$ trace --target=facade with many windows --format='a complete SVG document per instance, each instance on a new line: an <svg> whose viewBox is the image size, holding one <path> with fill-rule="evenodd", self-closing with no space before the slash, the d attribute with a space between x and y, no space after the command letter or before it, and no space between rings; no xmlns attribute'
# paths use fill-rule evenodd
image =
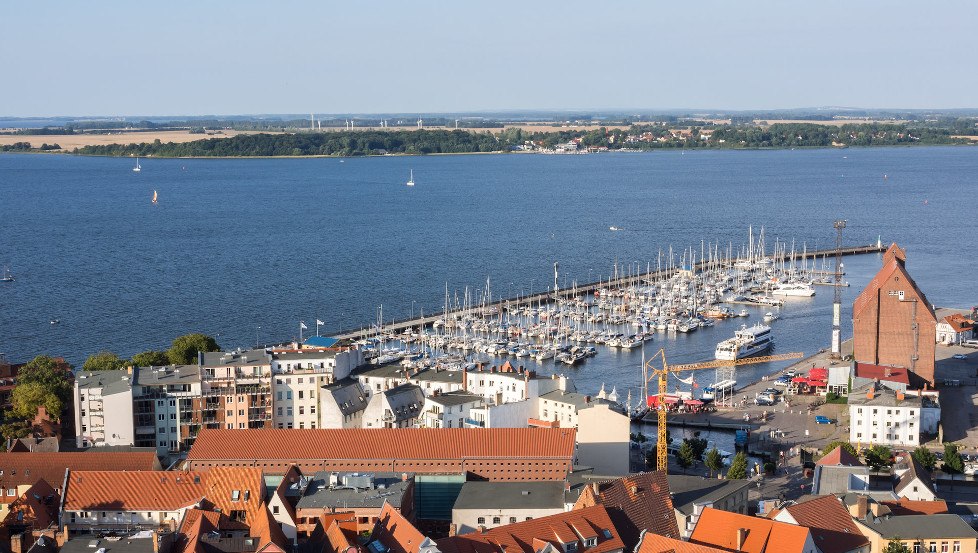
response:
<svg viewBox="0 0 978 553"><path fill-rule="evenodd" d="M940 408L935 396L893 390L878 385L874 382L853 391L849 397L850 432L849 441L853 443L904 446L915 446L921 444L921 434L936 434L940 416Z"/></svg>

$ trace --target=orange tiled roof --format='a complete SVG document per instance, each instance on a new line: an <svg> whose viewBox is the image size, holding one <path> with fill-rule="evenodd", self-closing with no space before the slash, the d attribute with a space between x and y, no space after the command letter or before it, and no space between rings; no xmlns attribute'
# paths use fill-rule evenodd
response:
<svg viewBox="0 0 978 553"><path fill-rule="evenodd" d="M213 531L243 531L248 530L247 525L232 520L222 513L197 509L190 509L186 513L182 522L176 547L181 548L182 553L203 553L207 550L200 542L201 536Z"/></svg>
<svg viewBox="0 0 978 553"><path fill-rule="evenodd" d="M941 514L949 512L945 500L923 501L916 501L902 498L898 501L882 501L881 503L889 508L893 516L912 515L922 515Z"/></svg>
<svg viewBox="0 0 978 553"><path fill-rule="evenodd" d="M575 446L575 429L494 428L488 429L421 429L411 428L389 429L276 429L266 428L243 431L223 429L202 429L188 455L189 461L212 460L246 460L254 462L262 460L385 459L427 459L438 460L489 457L548 458L557 457L573 458Z"/></svg>
<svg viewBox="0 0 978 553"><path fill-rule="evenodd" d="M821 458L816 463L817 465L848 466L863 466L862 462L855 456L848 452L845 448L839 446Z"/></svg>
<svg viewBox="0 0 978 553"><path fill-rule="evenodd" d="M120 471L144 471L160 469L155 452L0 452L0 488L11 488L23 485L30 485L42 479L56 489L60 489L64 480L66 469L85 471L99 470Z"/></svg>
<svg viewBox="0 0 978 553"><path fill-rule="evenodd" d="M535 553L548 543L552 544L560 551L564 550L563 544L576 542L578 553L600 553L624 550L625 546L604 505L589 507L498 527L482 532L475 532L438 540L437 544L441 553ZM579 538L596 539L596 545L586 548Z"/></svg>
<svg viewBox="0 0 978 553"><path fill-rule="evenodd" d="M196 504L205 496L206 488L198 473L163 471L72 471L64 496L64 511L173 511Z"/></svg>
<svg viewBox="0 0 978 553"><path fill-rule="evenodd" d="M204 480L206 484L204 495L208 503L212 504L216 510L229 515L232 511L245 511L245 523L250 526L258 522L262 515L263 510L267 511L264 502L265 487L261 469L250 467L218 467L212 469L205 475Z"/></svg>
<svg viewBox="0 0 978 553"><path fill-rule="evenodd" d="M641 543L636 553L726 553L724 550L702 545L695 544L671 538L650 533L647 533L643 538Z"/></svg>
<svg viewBox="0 0 978 553"><path fill-rule="evenodd" d="M868 540L860 531L854 522L848 511L835 496L828 495L784 508L799 525L809 528L816 545L822 553L844 553L869 544Z"/></svg>
<svg viewBox="0 0 978 553"><path fill-rule="evenodd" d="M391 553L418 553L421 545L427 538L415 527L396 509L392 507L389 503L385 503L377 520L370 541L378 541L388 548Z"/></svg>
<svg viewBox="0 0 978 553"><path fill-rule="evenodd" d="M638 543L642 532L646 531L678 539L680 536L674 511L668 483L665 473L657 470L633 475L607 482L590 484L584 489L576 504L575 509L601 504L606 507L627 548L633 550ZM594 485L599 489L595 495Z"/></svg>
<svg viewBox="0 0 978 553"><path fill-rule="evenodd" d="M974 322L960 314L956 313L944 318L944 322L951 326L952 330L958 333L974 329Z"/></svg>
<svg viewBox="0 0 978 553"><path fill-rule="evenodd" d="M690 542L737 552L738 531L745 531L743 544L739 550L748 553L765 553L770 545L770 553L793 552L802 552L810 532L807 528L786 523L724 511L708 507L703 510L690 537Z"/></svg>
<svg viewBox="0 0 978 553"><path fill-rule="evenodd" d="M53 523L57 522L59 503L59 498L56 491L44 480L39 480L10 504L8 514L2 522L6 524L28 524L37 529L46 529Z"/></svg>

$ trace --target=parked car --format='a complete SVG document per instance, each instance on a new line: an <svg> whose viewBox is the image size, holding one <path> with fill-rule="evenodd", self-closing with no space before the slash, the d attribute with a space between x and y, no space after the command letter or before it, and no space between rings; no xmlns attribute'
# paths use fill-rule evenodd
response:
<svg viewBox="0 0 978 553"><path fill-rule="evenodd" d="M768 394L776 396L778 395L782 395L783 394L783 390L779 390L775 388L771 387L769 387L761 392L761 394Z"/></svg>
<svg viewBox="0 0 978 553"><path fill-rule="evenodd" d="M776 404L774 400L768 397L764 396L758 396L754 401L755 404L759 406L772 406Z"/></svg>
<svg viewBox="0 0 978 553"><path fill-rule="evenodd" d="M820 415L816 415L815 420L816 424L832 424L833 420L826 416Z"/></svg>
<svg viewBox="0 0 978 553"><path fill-rule="evenodd" d="M963 354L955 354L951 357L954 359L961 360L966 360L967 358L967 356Z"/></svg>

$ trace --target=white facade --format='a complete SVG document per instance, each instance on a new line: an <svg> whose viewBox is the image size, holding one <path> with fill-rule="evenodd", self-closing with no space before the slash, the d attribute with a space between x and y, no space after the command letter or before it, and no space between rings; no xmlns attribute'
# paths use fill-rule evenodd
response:
<svg viewBox="0 0 978 553"><path fill-rule="evenodd" d="M920 437L921 433L936 434L940 416L940 408L935 400L930 397L923 398L909 393L897 392L885 388L874 391L870 397L865 389L854 392L849 398L850 432L849 441L853 443L901 446L915 446L921 444Z"/></svg>
<svg viewBox="0 0 978 553"><path fill-rule="evenodd" d="M483 402L483 397L474 395L455 392L447 394L441 393L426 395L422 414L419 420L419 426L430 428L464 428L466 420L469 416L470 409L481 406Z"/></svg>
<svg viewBox="0 0 978 553"><path fill-rule="evenodd" d="M62 518L62 526L66 525L73 530L83 530L87 528L125 527L140 526L150 528L159 526L173 520L175 525L179 525L187 509L194 506L189 505L174 511L64 511Z"/></svg>
<svg viewBox="0 0 978 553"><path fill-rule="evenodd" d="M76 443L77 447L116 445L134 445L133 408L133 393L130 373L121 371L110 371L81 372L77 374L74 389L74 408L76 435Z"/></svg>
<svg viewBox="0 0 978 553"><path fill-rule="evenodd" d="M600 475L623 476L629 474L630 420L628 416L612 408L607 404L600 403L578 411L577 436L578 449L577 463L594 468L594 473Z"/></svg>
<svg viewBox="0 0 978 553"><path fill-rule="evenodd" d="M272 385L274 410L273 417L273 423L276 428L322 428L322 423L319 415L320 391L323 386L329 384L331 377L320 369L294 369L289 372L275 374Z"/></svg>

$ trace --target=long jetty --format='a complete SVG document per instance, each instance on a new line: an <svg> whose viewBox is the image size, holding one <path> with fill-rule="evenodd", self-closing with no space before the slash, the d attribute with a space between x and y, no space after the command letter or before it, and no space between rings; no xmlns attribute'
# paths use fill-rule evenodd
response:
<svg viewBox="0 0 978 553"><path fill-rule="evenodd" d="M509 304L528 304L554 301L555 294L552 289L545 292L497 300L485 305L454 311L460 315L483 313L488 309L496 308L500 309ZM612 285L625 286L666 278L676 273L681 269L671 268L637 273L633 275L621 276L615 279ZM444 313L440 313L435 315L397 320L383 324L384 331L397 332L421 326L428 326L441 319ZM557 289L556 297L568 297L571 293L580 294L589 294L609 285L607 280ZM851 246L841 248L841 256L848 256L886 252L886 247L879 243L865 246ZM794 259L798 261L836 255L836 248L794 254ZM363 328L344 331L333 335L336 339L351 339L375 333ZM769 256L776 262L789 260L793 254L785 253ZM698 272L707 268L714 262L704 261L695 264L693 269Z"/></svg>

